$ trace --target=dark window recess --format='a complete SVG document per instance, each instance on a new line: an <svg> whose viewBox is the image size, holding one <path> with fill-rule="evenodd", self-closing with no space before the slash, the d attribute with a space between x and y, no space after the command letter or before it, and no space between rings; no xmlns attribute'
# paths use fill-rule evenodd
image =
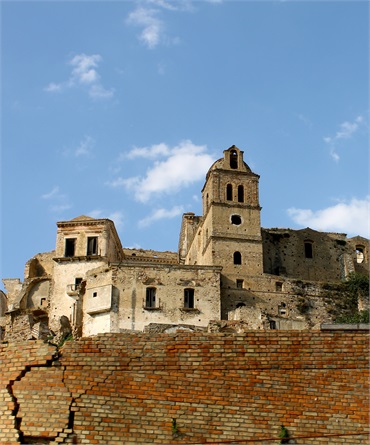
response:
<svg viewBox="0 0 370 445"><path fill-rule="evenodd" d="M232 215L231 218L231 223L234 225L240 225L242 221L240 216L238 215Z"/></svg>
<svg viewBox="0 0 370 445"><path fill-rule="evenodd" d="M233 197L232 194L233 196L233 188L232 184L227 184L226 189L226 198L228 201L232 201Z"/></svg>
<svg viewBox="0 0 370 445"><path fill-rule="evenodd" d="M239 168L238 167L238 159L237 152L234 150L233 149L230 153L230 168L235 169Z"/></svg>
<svg viewBox="0 0 370 445"><path fill-rule="evenodd" d="M305 254L305 258L313 258L313 247L312 242L305 242L304 245Z"/></svg>
<svg viewBox="0 0 370 445"><path fill-rule="evenodd" d="M238 302L240 303L237 303L236 308L239 308L247 306L246 305L246 304L242 302Z"/></svg>
<svg viewBox="0 0 370 445"><path fill-rule="evenodd" d="M281 282L277 282L275 283L276 289L277 292L282 291L283 285L283 283Z"/></svg>
<svg viewBox="0 0 370 445"><path fill-rule="evenodd" d="M71 257L75 256L75 249L76 239L74 238L66 238L65 241L65 257Z"/></svg>
<svg viewBox="0 0 370 445"><path fill-rule="evenodd" d="M243 287L244 281L240 279L237 279L236 282L236 287L240 289L244 288Z"/></svg>
<svg viewBox="0 0 370 445"><path fill-rule="evenodd" d="M241 253L237 251L238 252L234 252L233 256L234 262L234 264L239 265L243 264L242 263L242 260Z"/></svg>
<svg viewBox="0 0 370 445"><path fill-rule="evenodd" d="M87 240L87 254L88 256L93 255L97 255L98 253L98 237L88 237Z"/></svg>
<svg viewBox="0 0 370 445"><path fill-rule="evenodd" d="M270 325L270 329L275 330L276 328L276 321L274 320L270 320L269 323Z"/></svg>
<svg viewBox="0 0 370 445"><path fill-rule="evenodd" d="M97 292L93 292L92 296L95 297L97 297L98 293Z"/></svg>
<svg viewBox="0 0 370 445"><path fill-rule="evenodd" d="M155 308L156 306L156 288L147 288L146 291L146 298L145 307L150 308Z"/></svg>
<svg viewBox="0 0 370 445"><path fill-rule="evenodd" d="M243 203L244 201L244 189L243 185L239 185L238 188L238 202Z"/></svg>
<svg viewBox="0 0 370 445"><path fill-rule="evenodd" d="M188 308L190 309L194 308L194 289L184 289L184 308Z"/></svg>

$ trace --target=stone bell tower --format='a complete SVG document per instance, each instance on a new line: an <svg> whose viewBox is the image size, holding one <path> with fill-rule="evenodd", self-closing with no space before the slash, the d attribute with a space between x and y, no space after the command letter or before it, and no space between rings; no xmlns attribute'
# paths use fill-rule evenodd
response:
<svg viewBox="0 0 370 445"><path fill-rule="evenodd" d="M253 277L262 275L263 271L262 241L261 234L259 196L258 192L259 182L259 175L253 173L243 159L243 152L234 145L228 149L224 151L224 157L215 162L208 171L205 184L202 191L203 211L202 237L203 235L202 264L218 265L223 267L223 287L232 288L236 286L241 287L248 286L248 276Z"/></svg>

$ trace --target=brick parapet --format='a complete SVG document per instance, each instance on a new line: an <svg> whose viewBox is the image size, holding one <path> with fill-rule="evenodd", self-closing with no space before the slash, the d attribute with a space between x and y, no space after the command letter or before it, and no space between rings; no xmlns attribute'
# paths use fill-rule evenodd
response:
<svg viewBox="0 0 370 445"><path fill-rule="evenodd" d="M238 335L191 333L161 334L155 336L147 334L104 334L74 342L66 342L56 359L54 347L37 342L23 343L16 348L12 345L3 345L0 349L1 358L6 366L1 371L1 420L8 422L9 427L0 432L0 442L19 443L19 431L26 437L46 437L53 443L107 443L111 444L132 443L197 443L209 441L256 440L277 437L280 425L284 425L293 436L322 436L296 443L345 443L368 444L368 403L368 347L369 336L367 331L313 331L253 332ZM21 421L16 425L7 388L10 381L19 406L17 414ZM44 403L51 410L43 416L39 406ZM57 402L48 404L51 396ZM339 436L350 433L354 436ZM25 368L29 372L21 374ZM176 418L176 428L172 423Z"/></svg>

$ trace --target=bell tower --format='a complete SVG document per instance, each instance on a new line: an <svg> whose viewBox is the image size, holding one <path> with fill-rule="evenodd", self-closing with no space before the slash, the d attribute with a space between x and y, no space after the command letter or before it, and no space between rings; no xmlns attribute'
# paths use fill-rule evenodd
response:
<svg viewBox="0 0 370 445"><path fill-rule="evenodd" d="M223 152L225 156L213 164L207 174L205 185L202 191L203 213L203 219L202 230L203 240L202 264L218 265L223 267L223 287L248 286L248 276L255 277L263 273L262 241L261 234L259 195L258 191L259 183L259 175L253 173L243 159L243 152L234 145Z"/></svg>

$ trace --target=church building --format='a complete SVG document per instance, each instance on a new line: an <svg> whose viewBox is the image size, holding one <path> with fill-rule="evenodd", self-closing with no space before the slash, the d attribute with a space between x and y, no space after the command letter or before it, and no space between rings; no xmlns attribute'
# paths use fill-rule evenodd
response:
<svg viewBox="0 0 370 445"><path fill-rule="evenodd" d="M56 246L54 251L36 255L26 263L24 279L3 279L7 293L0 293L0 333L3 339L18 340L37 338L64 337L68 334L77 337L107 332L116 333L130 331L172 332L179 329L191 330L210 329L225 326L243 326L245 330L270 329L319 329L321 324L332 320L327 305L321 294L324 283L341 282L353 272L368 272L368 239L361 237L347 238L346 234L319 232L308 228L300 230L261 228L259 193L259 176L243 161L243 151L232 145L209 169L202 192L202 216L188 213L183 214L177 253L123 248L112 220L83 216L57 223Z"/></svg>

